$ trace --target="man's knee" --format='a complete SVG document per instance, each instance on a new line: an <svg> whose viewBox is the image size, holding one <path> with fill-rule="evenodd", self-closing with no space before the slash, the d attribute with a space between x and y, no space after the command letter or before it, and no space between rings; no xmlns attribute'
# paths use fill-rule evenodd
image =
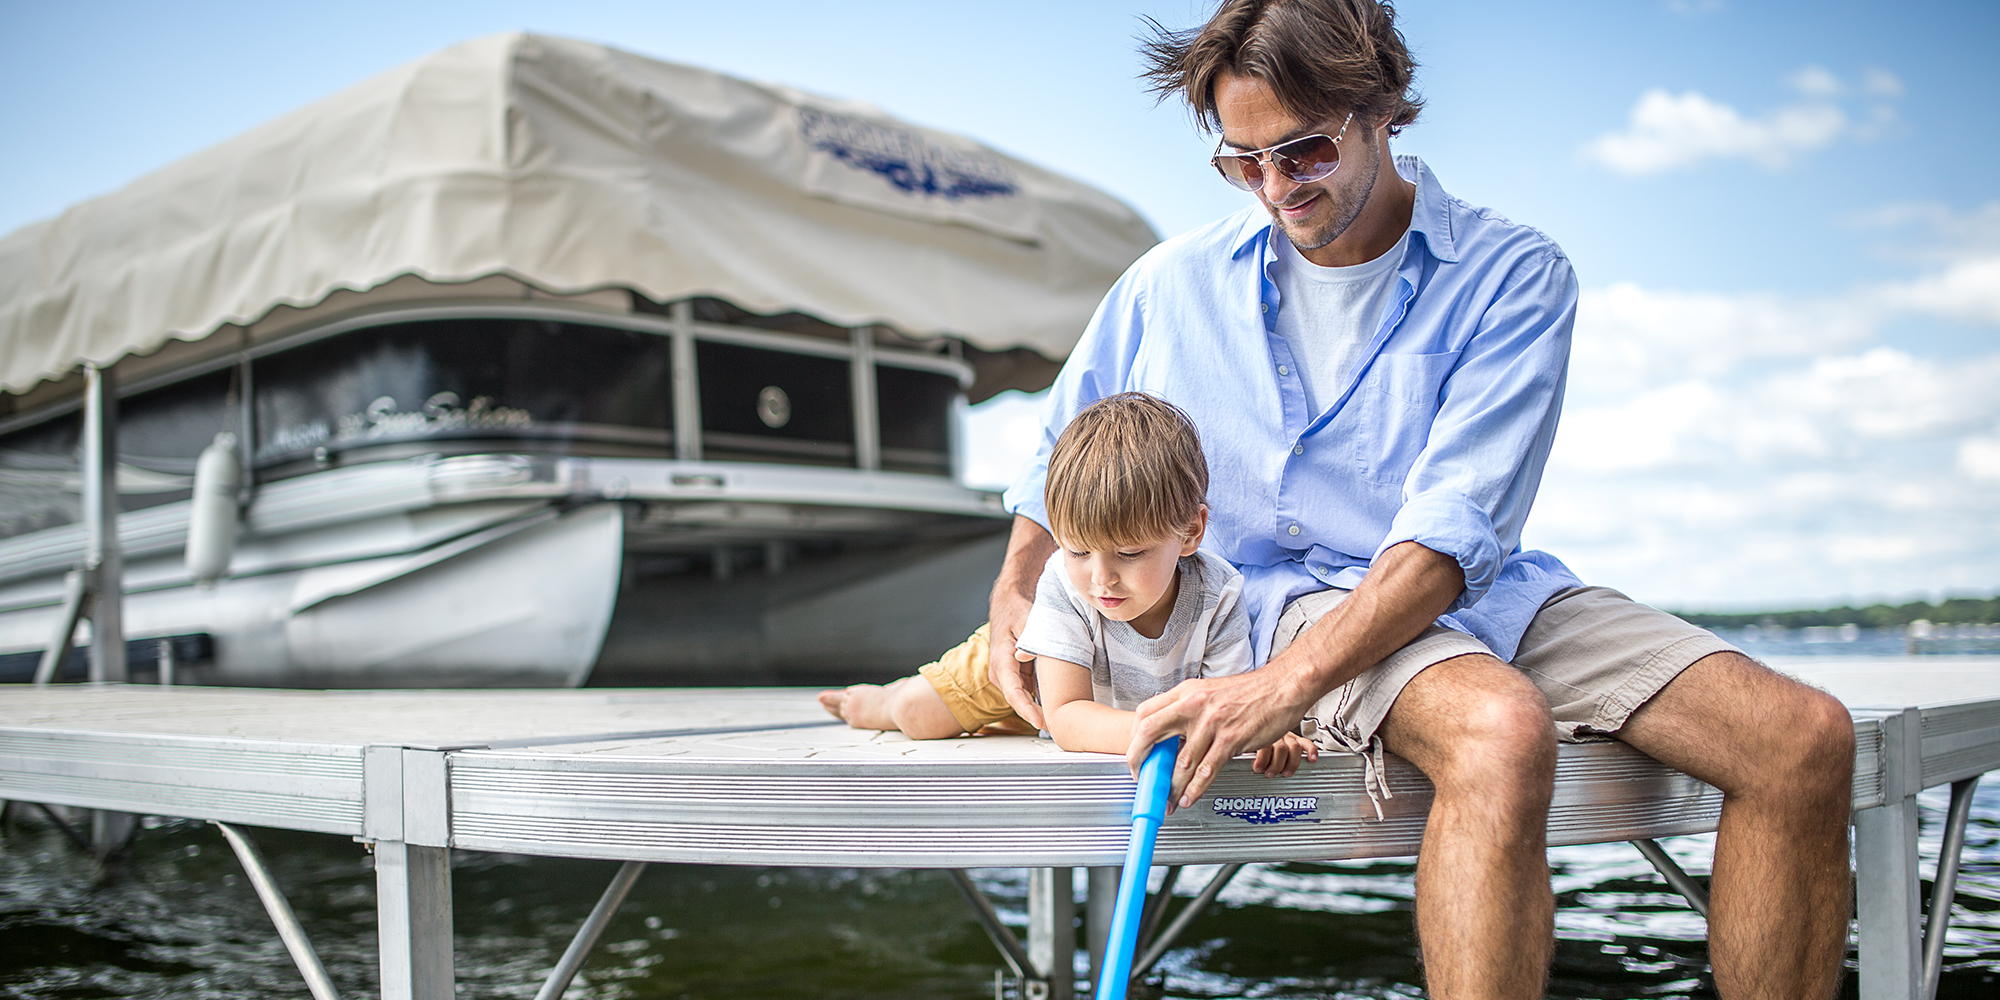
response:
<svg viewBox="0 0 2000 1000"><path fill-rule="evenodd" d="M1785 773L1793 782L1818 780L1843 787L1851 783L1855 742L1852 717L1843 704L1825 692L1799 684L1785 715L1789 721L1777 735L1778 745L1774 751L1773 769Z"/></svg>
<svg viewBox="0 0 2000 1000"><path fill-rule="evenodd" d="M1846 707L1830 694L1789 678L1781 678L1779 684L1757 694L1766 701L1763 717L1772 721L1758 732L1739 734L1760 765L1750 771L1753 783L1792 798L1803 788L1821 787L1843 791L1851 782L1855 741L1852 717Z"/></svg>
<svg viewBox="0 0 2000 1000"><path fill-rule="evenodd" d="M1504 792L1513 789L1528 797L1546 797L1553 778L1555 742L1550 710L1545 697L1520 672L1495 659L1480 657L1476 663L1458 663L1445 698L1432 698L1425 704L1428 759L1421 763L1441 792L1461 788L1471 791Z"/></svg>

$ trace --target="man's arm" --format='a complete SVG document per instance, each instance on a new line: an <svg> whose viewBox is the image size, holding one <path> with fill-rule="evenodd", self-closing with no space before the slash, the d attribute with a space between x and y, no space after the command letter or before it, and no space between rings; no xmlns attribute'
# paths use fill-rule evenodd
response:
<svg viewBox="0 0 2000 1000"><path fill-rule="evenodd" d="M1033 654L1018 654L1016 644L1034 602L1037 582L1046 563L1056 548L1051 535L1031 518L1016 514L1003 567L991 593L989 608L989 677L1021 717L1042 730L1048 725L1037 700Z"/></svg>
<svg viewBox="0 0 2000 1000"><path fill-rule="evenodd" d="M1317 699L1413 640L1456 601L1464 586L1464 574L1456 559L1412 542L1404 542L1385 551L1352 594L1261 670L1226 677L1186 681L1138 706L1128 756L1134 775L1154 743L1174 734L1186 737L1175 770L1170 807L1192 805L1229 759L1246 750L1267 747L1293 726Z"/></svg>

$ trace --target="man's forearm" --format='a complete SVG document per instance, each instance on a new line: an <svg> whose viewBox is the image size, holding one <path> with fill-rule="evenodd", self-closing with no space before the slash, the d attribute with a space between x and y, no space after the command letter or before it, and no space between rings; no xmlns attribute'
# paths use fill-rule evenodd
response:
<svg viewBox="0 0 2000 1000"><path fill-rule="evenodd" d="M1464 572L1454 558L1411 541L1391 547L1374 563L1364 581L1351 594L1268 665L1285 672L1314 699L1357 675L1414 639L1456 600L1464 587Z"/></svg>
<svg viewBox="0 0 2000 1000"><path fill-rule="evenodd" d="M1042 568L1056 547L1052 536L1031 518L1016 514L1002 569L994 585L992 603L997 604L1008 598L1022 598L1032 602Z"/></svg>

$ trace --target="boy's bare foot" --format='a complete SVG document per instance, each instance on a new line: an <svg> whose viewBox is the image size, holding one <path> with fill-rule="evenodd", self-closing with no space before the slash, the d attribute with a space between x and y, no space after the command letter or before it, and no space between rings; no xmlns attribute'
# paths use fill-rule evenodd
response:
<svg viewBox="0 0 2000 1000"><path fill-rule="evenodd" d="M898 728L892 717L891 708L894 693L901 680L888 686L869 684L856 684L843 689L833 689L820 692L817 697L818 703L831 714L858 729L891 730Z"/></svg>

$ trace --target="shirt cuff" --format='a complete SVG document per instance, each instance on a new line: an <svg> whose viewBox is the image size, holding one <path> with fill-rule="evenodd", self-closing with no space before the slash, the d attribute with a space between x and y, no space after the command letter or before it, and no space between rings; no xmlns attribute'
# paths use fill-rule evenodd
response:
<svg viewBox="0 0 2000 1000"><path fill-rule="evenodd" d="M1451 613L1476 604L1494 584L1502 564L1503 554L1489 514L1460 493L1448 490L1430 490L1411 497L1394 516L1389 531L1371 562L1379 560L1384 552L1401 542L1412 541L1454 558L1464 573L1464 589L1447 611Z"/></svg>
<svg viewBox="0 0 2000 1000"><path fill-rule="evenodd" d="M1048 518L1041 494L1041 483L1037 480L1031 489L1018 485L1010 488L1002 496L1003 508L1010 513L1028 517L1046 530L1048 529Z"/></svg>

